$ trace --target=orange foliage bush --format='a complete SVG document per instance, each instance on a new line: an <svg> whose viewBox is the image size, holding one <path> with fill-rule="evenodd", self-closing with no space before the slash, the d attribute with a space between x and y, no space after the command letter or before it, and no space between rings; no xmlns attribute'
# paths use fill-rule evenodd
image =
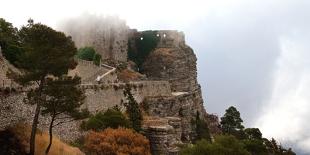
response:
<svg viewBox="0 0 310 155"><path fill-rule="evenodd" d="M109 128L101 132L97 132L91 131L87 136L85 140L85 148L88 154L113 155L151 155L150 150L149 142L147 138L146 138L142 135L130 129L121 128L115 129L114 129Z"/></svg>

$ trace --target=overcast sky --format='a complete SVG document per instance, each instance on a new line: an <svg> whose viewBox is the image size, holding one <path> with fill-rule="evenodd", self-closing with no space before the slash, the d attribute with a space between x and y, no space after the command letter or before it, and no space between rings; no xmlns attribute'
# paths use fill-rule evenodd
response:
<svg viewBox="0 0 310 155"><path fill-rule="evenodd" d="M112 0L108 1L100 0L75 1L53 0L30 0L26 1L8 0L0 0L0 16L18 26L26 23L27 19L31 17L37 22L41 22L55 28L65 19L83 14L110 15L117 15L121 18L126 20L129 26L140 30L153 29L177 29L185 32L187 42L194 50L198 58L198 67L199 81L202 86L206 110L211 113L223 114L226 108L232 105L237 107L241 113L247 127L259 127L266 137L274 137L284 143L289 143L306 154L310 154L310 124L308 120L310 116L310 0L304 0L173 0Z"/></svg>

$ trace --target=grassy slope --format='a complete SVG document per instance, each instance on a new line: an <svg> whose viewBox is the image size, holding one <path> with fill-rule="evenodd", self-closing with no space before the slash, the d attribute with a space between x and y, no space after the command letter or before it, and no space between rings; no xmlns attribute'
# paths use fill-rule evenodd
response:
<svg viewBox="0 0 310 155"><path fill-rule="evenodd" d="M49 155L81 155L85 154L81 152L78 148L74 147L71 146L61 141L61 140L54 136L52 145ZM17 136L20 140L23 146L24 145L28 150L29 148L29 141L31 129L28 125L22 124L20 124L13 127L11 129ZM36 138L36 150L35 154L38 155L40 155L45 154L45 150L49 142L49 137L48 133L38 131Z"/></svg>

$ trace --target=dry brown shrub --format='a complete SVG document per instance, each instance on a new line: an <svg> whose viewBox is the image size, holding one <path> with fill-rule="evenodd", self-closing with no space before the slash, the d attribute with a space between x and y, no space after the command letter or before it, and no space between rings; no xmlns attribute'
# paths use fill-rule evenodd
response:
<svg viewBox="0 0 310 155"><path fill-rule="evenodd" d="M122 71L118 72L118 76L119 80L126 82L139 80L139 79L143 78L143 75L139 73L128 69L123 69L125 70L120 70Z"/></svg>
<svg viewBox="0 0 310 155"><path fill-rule="evenodd" d="M78 149L78 148L70 146L67 144L63 142L58 138L55 135L53 138L53 142L51 148L49 152L49 155L83 155L85 154ZM31 130L30 126L24 123L20 123L9 129L10 130L15 133L18 138L27 151L28 153L29 151L29 142ZM40 155L45 154L45 150L47 146L49 143L49 137L48 133L44 132L38 131L36 135L36 142L35 155Z"/></svg>
<svg viewBox="0 0 310 155"><path fill-rule="evenodd" d="M93 131L88 134L85 140L85 148L89 154L99 155L151 155L150 150L149 142L147 138L140 134L130 129L121 128L115 129L113 129L109 128L101 132L95 132Z"/></svg>

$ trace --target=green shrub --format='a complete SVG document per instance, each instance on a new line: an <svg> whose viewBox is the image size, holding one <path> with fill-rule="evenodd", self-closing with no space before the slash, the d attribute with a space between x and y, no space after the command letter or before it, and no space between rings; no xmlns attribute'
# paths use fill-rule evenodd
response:
<svg viewBox="0 0 310 155"><path fill-rule="evenodd" d="M95 49L92 47L82 47L84 48L80 48L77 53L77 57L80 59L89 61L93 61L94 57L96 53Z"/></svg>
<svg viewBox="0 0 310 155"><path fill-rule="evenodd" d="M82 123L81 128L84 130L92 130L99 131L103 130L107 128L113 128L115 129L119 127L128 127L129 125L129 123L125 116L118 110L116 109L108 109L107 111L103 113L101 112L98 113L94 116L90 117L88 121Z"/></svg>
<svg viewBox="0 0 310 155"><path fill-rule="evenodd" d="M93 58L93 63L98 66L100 65L101 57L101 55L96 53Z"/></svg>
<svg viewBox="0 0 310 155"><path fill-rule="evenodd" d="M16 66L17 65L16 61L17 61L19 56L23 53L23 49L22 49L18 39L18 29L14 27L13 26L11 23L7 22L2 18L0 18L0 44L3 54L4 57L12 64Z"/></svg>
<svg viewBox="0 0 310 155"><path fill-rule="evenodd" d="M197 110L196 115L195 125L197 136L197 140L205 139L206 140L211 141L211 137L209 132L209 128L207 122L203 121L205 120L200 119L200 115L198 111Z"/></svg>
<svg viewBox="0 0 310 155"><path fill-rule="evenodd" d="M250 155L250 154L244 147L243 143L241 142L233 136L224 135L220 135L215 137L215 141L214 143L210 143L210 142L204 139L199 141L194 145L190 145L185 148L182 149L180 154L183 155L209 155L207 154L214 155Z"/></svg>

